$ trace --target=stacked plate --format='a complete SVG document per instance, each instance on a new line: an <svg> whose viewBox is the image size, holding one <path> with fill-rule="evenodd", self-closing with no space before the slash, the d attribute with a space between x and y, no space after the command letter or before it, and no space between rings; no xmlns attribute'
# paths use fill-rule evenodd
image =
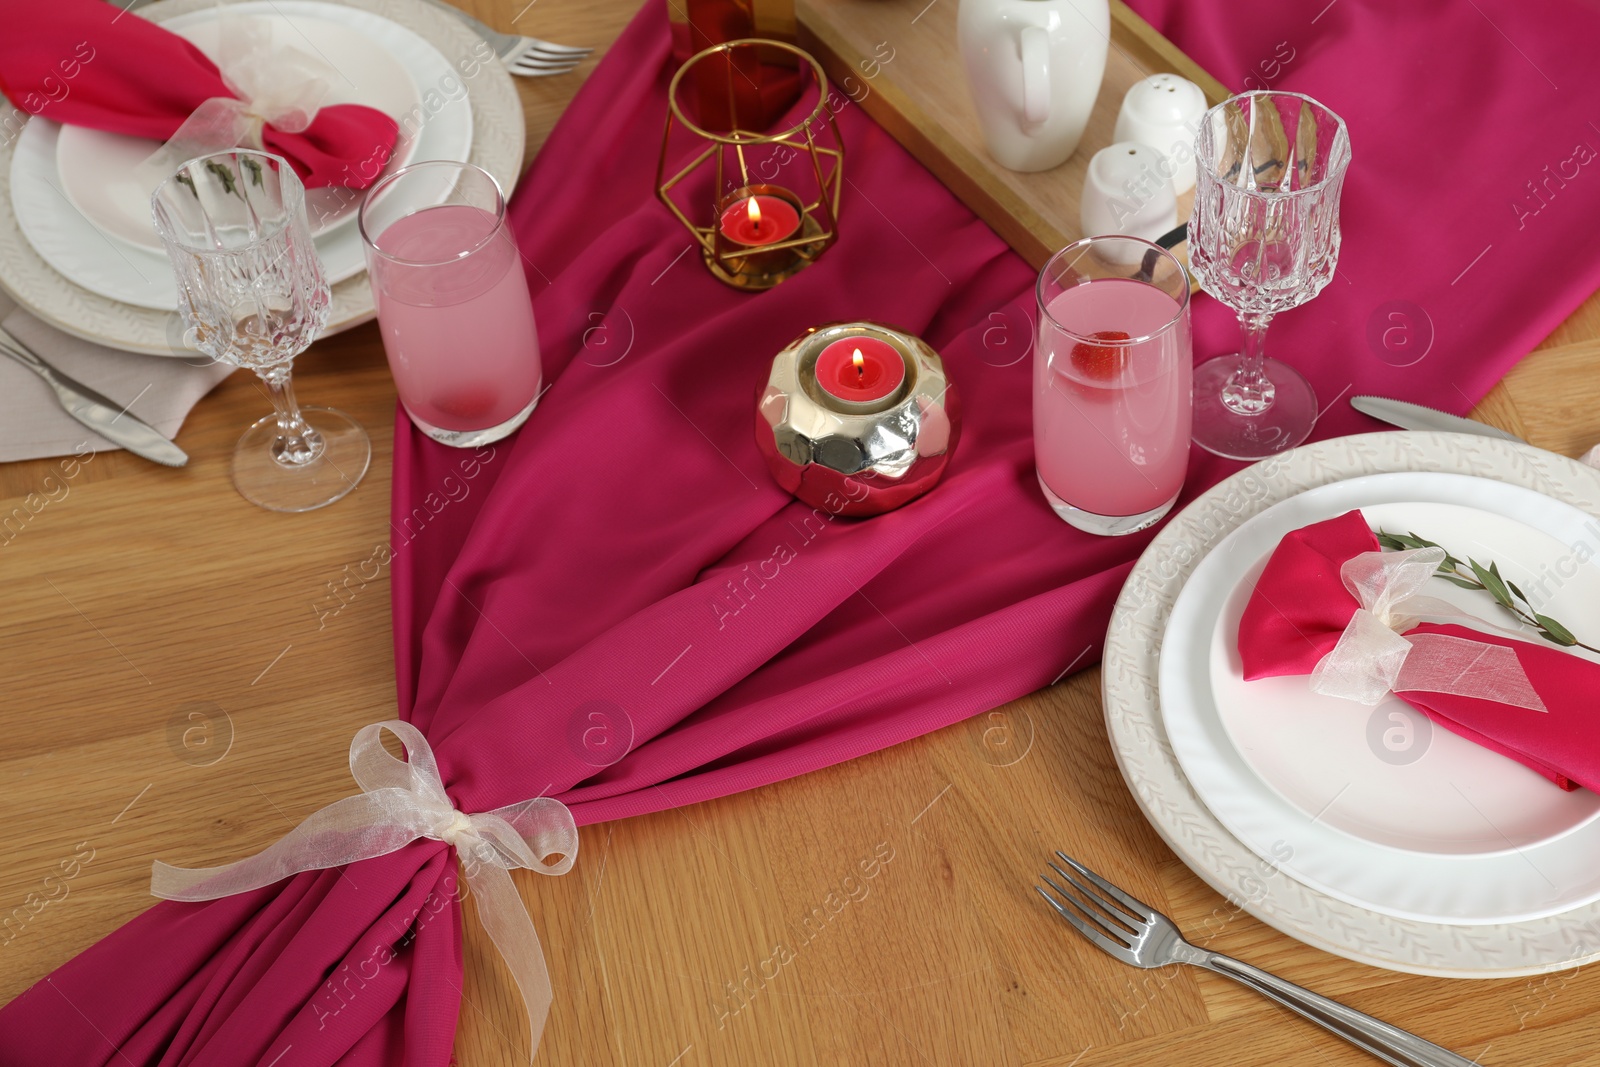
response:
<svg viewBox="0 0 1600 1067"><path fill-rule="evenodd" d="M112 347L161 355L185 356L173 277L151 223L147 195L132 176L137 165L160 147L156 142L60 124L35 116L16 138L0 146L0 285L33 314L69 333ZM324 104L359 103L385 111L402 129L386 172L422 159L471 161L493 174L508 194L520 173L524 126L515 87L481 39L452 16L423 0L240 0L227 6L227 15L266 21L276 45L304 51L333 66L337 75ZM361 194L343 188L308 191L308 207L319 255L333 286L334 304L329 333L369 320L374 313L355 216ZM221 37L222 8L211 0L160 0L134 12L165 26L216 59Z"/></svg>
<svg viewBox="0 0 1600 1067"><path fill-rule="evenodd" d="M1174 519L1150 546L1128 579L1108 632L1102 675L1108 728L1123 774L1148 818L1178 855L1236 906L1301 940L1352 959L1401 971L1461 977L1495 977L1548 971L1600 957L1600 797L1587 791L1564 792L1529 769L1434 725L1396 697L1372 708L1311 693L1306 677L1243 681L1237 647L1239 617L1267 558L1285 533L1357 509L1372 528L1417 533L1459 555L1491 561L1580 637L1600 631L1600 476L1575 462L1519 444L1458 435L1383 433L1319 443L1258 464L1217 485ZM1432 594L1502 626L1508 622L1486 595L1436 582Z"/></svg>

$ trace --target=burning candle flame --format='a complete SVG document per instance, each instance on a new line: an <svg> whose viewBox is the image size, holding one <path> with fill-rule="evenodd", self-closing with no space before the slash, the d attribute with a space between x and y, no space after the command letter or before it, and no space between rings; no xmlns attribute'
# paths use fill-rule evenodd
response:
<svg viewBox="0 0 1600 1067"><path fill-rule="evenodd" d="M761 222L761 213L758 202L754 196L750 196L747 201L747 214L750 222L753 229L759 229Z"/></svg>
<svg viewBox="0 0 1600 1067"><path fill-rule="evenodd" d="M859 377L864 377L864 358L859 348L855 348L852 357L852 363Z"/></svg>

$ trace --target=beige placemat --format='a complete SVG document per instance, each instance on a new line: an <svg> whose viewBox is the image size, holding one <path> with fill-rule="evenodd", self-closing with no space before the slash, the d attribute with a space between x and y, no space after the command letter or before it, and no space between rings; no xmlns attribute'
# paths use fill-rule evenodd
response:
<svg viewBox="0 0 1600 1067"><path fill-rule="evenodd" d="M0 294L0 325L60 371L123 405L129 412L174 439L192 407L235 368L213 363L197 352L191 360L128 353L77 339L48 326ZM118 448L72 418L61 408L52 389L31 370L10 359L0 355L0 462L70 454L87 447L97 450Z"/></svg>

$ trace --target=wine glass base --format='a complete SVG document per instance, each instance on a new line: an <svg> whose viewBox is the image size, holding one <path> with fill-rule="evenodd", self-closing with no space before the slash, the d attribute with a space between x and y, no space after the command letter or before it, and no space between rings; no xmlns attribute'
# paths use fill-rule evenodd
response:
<svg viewBox="0 0 1600 1067"><path fill-rule="evenodd" d="M1272 405L1263 412L1252 415L1239 414L1229 408L1222 399L1223 389L1242 359L1235 354L1213 358L1195 367L1193 384L1194 396L1193 443L1214 454L1236 460L1258 460L1298 446L1308 438L1318 416L1316 395L1309 381L1295 369L1270 357L1264 360L1263 371L1276 389Z"/></svg>
<svg viewBox="0 0 1600 1067"><path fill-rule="evenodd" d="M308 406L301 409L305 422L322 437L323 449L316 459L300 467L282 464L273 457L273 447L278 435L277 415L270 415L257 421L241 436L233 454L232 479L239 493L258 507L281 512L303 512L321 508L347 495L361 480L370 464L371 448L367 434L356 422L335 409Z"/></svg>

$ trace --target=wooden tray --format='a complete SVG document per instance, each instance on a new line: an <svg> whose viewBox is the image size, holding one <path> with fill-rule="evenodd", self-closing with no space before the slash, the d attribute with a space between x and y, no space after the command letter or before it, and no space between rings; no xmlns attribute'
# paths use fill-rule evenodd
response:
<svg viewBox="0 0 1600 1067"><path fill-rule="evenodd" d="M837 90L860 105L1035 267L1041 267L1051 254L1079 237L1079 199L1089 159L1110 142L1123 96L1134 83L1154 73L1171 72L1197 83L1213 105L1231 93L1119 0L1110 0L1112 34L1106 69L1098 99L1079 148L1067 162L1049 171L1025 174L1002 169L986 152L957 44L957 0L796 0L798 42L820 60ZM1179 199L1179 218L1185 221L1192 205L1192 192Z"/></svg>

